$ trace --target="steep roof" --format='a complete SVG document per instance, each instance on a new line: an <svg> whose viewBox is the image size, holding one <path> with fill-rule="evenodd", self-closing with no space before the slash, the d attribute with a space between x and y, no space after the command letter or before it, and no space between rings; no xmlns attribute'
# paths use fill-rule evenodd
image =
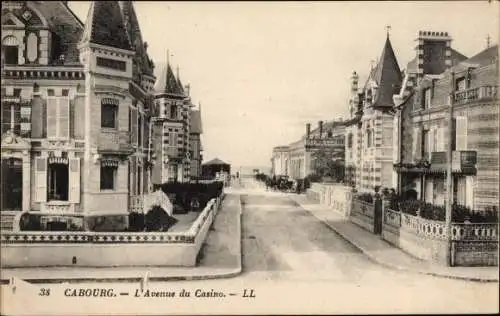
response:
<svg viewBox="0 0 500 316"><path fill-rule="evenodd" d="M87 42L127 50L133 50L118 1L92 1L89 9L84 32L82 38L82 42Z"/></svg>
<svg viewBox="0 0 500 316"><path fill-rule="evenodd" d="M199 110L196 110L191 112L190 127L190 133L199 134L203 133L202 132L202 128L201 113Z"/></svg>
<svg viewBox="0 0 500 316"><path fill-rule="evenodd" d="M144 43L143 40L138 20L132 1L119 1L119 4L123 17L125 28L131 44L133 48L136 52L136 58L138 62L141 69L141 72L149 75L153 75L154 65L150 59L147 53L147 44Z"/></svg>
<svg viewBox="0 0 500 316"><path fill-rule="evenodd" d="M59 53L65 56L64 64L70 65L73 64L81 64L79 58L79 51L77 47L83 32L84 26L82 22L78 18L63 1L36 1L31 1L30 4L44 16L48 23L50 31L55 34L60 42L59 49L60 49ZM55 56L49 56L50 61L56 60L60 57L53 54Z"/></svg>
<svg viewBox="0 0 500 316"><path fill-rule="evenodd" d="M167 65L161 73L155 85L155 93L164 93L174 95L181 96L184 94L180 91L178 81L173 72L171 67L168 62Z"/></svg>
<svg viewBox="0 0 500 316"><path fill-rule="evenodd" d="M229 165L229 164L223 161L218 158L215 158L205 163L202 164L204 165Z"/></svg>
<svg viewBox="0 0 500 316"><path fill-rule="evenodd" d="M373 79L377 82L378 86L376 97L373 104L375 106L394 106L393 97L396 87L400 85L402 80L402 75L390 41L389 36L387 36L381 57L373 75Z"/></svg>
<svg viewBox="0 0 500 316"><path fill-rule="evenodd" d="M480 67L483 66L489 65L495 63L499 56L499 48L498 44L496 45L495 45L485 49L477 54L468 59L464 60L464 62L472 64L479 64Z"/></svg>

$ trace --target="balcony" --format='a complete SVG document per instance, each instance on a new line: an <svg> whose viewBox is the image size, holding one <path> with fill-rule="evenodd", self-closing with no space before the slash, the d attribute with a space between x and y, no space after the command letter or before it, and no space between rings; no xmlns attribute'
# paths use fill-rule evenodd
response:
<svg viewBox="0 0 500 316"><path fill-rule="evenodd" d="M452 158L451 167L453 173L457 173L474 174L476 171L477 155L477 151L452 151ZM432 171L442 171L446 172L447 165L446 156L446 152L434 152L431 154L430 169Z"/></svg>
<svg viewBox="0 0 500 316"><path fill-rule="evenodd" d="M423 159L413 163L400 163L394 164L394 168L397 172L414 173L423 173L427 174L440 173L446 173L447 169L447 165L446 152L432 152L430 155L430 161L427 159ZM472 175L476 173L477 153L476 151L453 151L451 165L452 169L452 173L466 175Z"/></svg>
<svg viewBox="0 0 500 316"><path fill-rule="evenodd" d="M498 87L494 86L486 85L484 86L477 87L455 92L455 104L464 104L473 101L489 101L497 99Z"/></svg>

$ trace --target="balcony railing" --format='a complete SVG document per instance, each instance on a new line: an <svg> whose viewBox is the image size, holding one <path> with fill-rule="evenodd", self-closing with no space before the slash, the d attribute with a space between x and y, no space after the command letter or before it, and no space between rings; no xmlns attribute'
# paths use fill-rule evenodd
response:
<svg viewBox="0 0 500 316"><path fill-rule="evenodd" d="M472 88L466 90L460 91L455 92L455 104L462 104L466 103L470 101L487 100L493 100L497 98L498 88L497 86L491 86L483 86Z"/></svg>
<svg viewBox="0 0 500 316"><path fill-rule="evenodd" d="M394 164L395 170L399 172L427 173L446 172L447 168L447 163L446 152L432 152L432 153L424 155L425 158L415 163L400 163ZM476 170L477 156L477 151L453 151L452 156L451 165L453 173L475 174Z"/></svg>

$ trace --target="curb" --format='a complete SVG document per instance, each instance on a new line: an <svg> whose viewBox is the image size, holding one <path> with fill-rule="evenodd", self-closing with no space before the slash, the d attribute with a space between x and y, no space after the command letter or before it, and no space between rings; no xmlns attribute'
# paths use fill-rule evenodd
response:
<svg viewBox="0 0 500 316"><path fill-rule="evenodd" d="M499 282L498 278L494 279L490 278L473 277L450 275L436 272L419 270L397 265L383 261L378 258L362 247L354 241L348 238L346 235L339 231L326 221L320 218L313 212L304 207L299 203L302 208L306 210L319 220L325 224L333 231L341 237L346 241L361 251L366 256L372 261L378 264L387 268L395 270L412 272L413 273L427 275L444 278L461 280L468 281L484 283L490 283Z"/></svg>
<svg viewBox="0 0 500 316"><path fill-rule="evenodd" d="M239 255L238 258L238 268L228 269L229 271L216 274L195 275L185 276L149 277L148 280L152 282L179 281L188 281L207 280L231 278L235 277L241 274L242 270L242 245L241 230L242 232L241 223L242 214L241 201L241 195L238 195L239 207L237 219L237 235L239 239L238 248ZM125 277L121 278L61 278L39 279L23 279L23 281L34 284L74 283L101 283L112 282L135 283L141 282L142 277ZM6 285L10 284L10 279L1 278L0 281L0 285Z"/></svg>

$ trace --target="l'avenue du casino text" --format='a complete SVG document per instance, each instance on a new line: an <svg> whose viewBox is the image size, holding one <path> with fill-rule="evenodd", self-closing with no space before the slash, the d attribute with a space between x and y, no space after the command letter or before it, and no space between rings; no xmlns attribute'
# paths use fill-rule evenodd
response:
<svg viewBox="0 0 500 316"><path fill-rule="evenodd" d="M159 291L155 290L145 289L141 291L140 289L136 289L134 295L136 297L146 297L169 298L173 298L178 297L185 298L183 297L206 298L212 298L227 297L223 292L217 291L213 289L207 290L201 289L197 289L194 291L190 291L183 289L179 292L169 291Z"/></svg>

